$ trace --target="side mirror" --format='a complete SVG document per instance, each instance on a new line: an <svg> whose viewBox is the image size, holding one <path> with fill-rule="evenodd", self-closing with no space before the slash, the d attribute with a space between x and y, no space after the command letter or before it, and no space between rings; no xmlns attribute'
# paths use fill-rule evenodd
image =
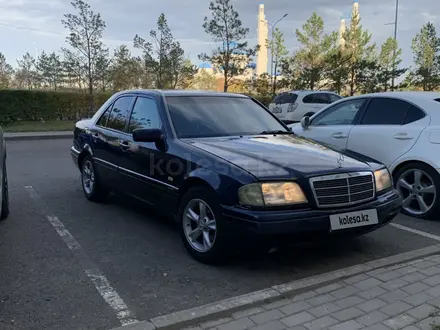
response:
<svg viewBox="0 0 440 330"><path fill-rule="evenodd" d="M133 132L133 140L136 142L152 142L156 143L162 141L163 139L163 135L162 130L158 129L135 129Z"/></svg>
<svg viewBox="0 0 440 330"><path fill-rule="evenodd" d="M305 116L301 119L301 123L300 121L302 127L305 129L307 129L310 125L310 118L309 116Z"/></svg>

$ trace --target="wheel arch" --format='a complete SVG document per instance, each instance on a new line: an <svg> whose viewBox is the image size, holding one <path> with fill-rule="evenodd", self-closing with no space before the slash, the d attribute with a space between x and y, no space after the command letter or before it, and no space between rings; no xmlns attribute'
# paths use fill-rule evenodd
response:
<svg viewBox="0 0 440 330"><path fill-rule="evenodd" d="M203 187L211 190L215 193L215 188L205 179L201 177L197 176L191 176L186 179L185 180L182 185L179 189L179 195L177 201L176 207L176 211L177 211L183 198L187 192L191 189L195 187Z"/></svg>
<svg viewBox="0 0 440 330"><path fill-rule="evenodd" d="M91 157L93 156L93 152L91 148L88 144L85 144L80 153L78 156L78 164L77 164L80 169L81 167L82 162L86 156L90 156Z"/></svg>
<svg viewBox="0 0 440 330"><path fill-rule="evenodd" d="M406 160L396 165L392 170L392 175L394 183L396 182L396 175L399 171L400 169L409 164L421 164L427 166L428 166L437 172L437 170L430 164L424 161L418 160Z"/></svg>

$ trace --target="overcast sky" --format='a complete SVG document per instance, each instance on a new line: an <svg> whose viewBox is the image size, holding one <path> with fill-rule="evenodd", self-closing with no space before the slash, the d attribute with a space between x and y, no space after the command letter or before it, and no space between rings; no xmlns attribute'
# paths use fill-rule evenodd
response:
<svg viewBox="0 0 440 330"><path fill-rule="evenodd" d="M132 40L136 33L148 39L150 29L155 28L157 19L160 13L165 13L174 36L180 41L186 53L195 63L199 63L197 55L212 48L209 35L206 35L202 27L204 17L209 14L209 0L88 0L95 12L100 12L107 24L105 35L105 42L111 49L123 43L132 47ZM65 45L66 32L61 23L64 13L73 12L69 0L0 0L0 50L6 57L9 63L16 66L16 59L20 57L27 51L34 55L40 53L43 49L47 52L56 51ZM350 17L352 0L273 0L265 2L266 18L273 23L286 13L289 15L277 26L284 32L287 45L292 51L297 45L294 33L314 11L323 17L327 31L338 29L340 16ZM420 29L422 25L429 21L433 22L440 34L440 0L400 0L398 36L399 45L404 49L404 65L412 65L412 56L410 46L412 38ZM395 0L360 0L360 12L363 26L373 33L373 41L380 43L388 37L393 35L393 25L384 25L394 21ZM262 0L232 0L245 26L250 28L249 42L255 45L258 7Z"/></svg>

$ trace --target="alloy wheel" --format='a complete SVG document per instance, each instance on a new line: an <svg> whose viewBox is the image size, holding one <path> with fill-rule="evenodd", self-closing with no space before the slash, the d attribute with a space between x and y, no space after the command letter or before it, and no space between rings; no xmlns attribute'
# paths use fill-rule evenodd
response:
<svg viewBox="0 0 440 330"><path fill-rule="evenodd" d="M204 253L209 251L214 245L217 234L217 226L214 214L208 204L204 201L200 199L194 199L189 201L183 212L183 219L182 223L186 239L192 248L199 252Z"/></svg>
<svg viewBox="0 0 440 330"><path fill-rule="evenodd" d="M403 208L409 215L422 215L428 212L434 207L436 199L436 189L433 178L423 170L415 168L416 169L410 169L404 172L397 180L396 187L401 193L403 198Z"/></svg>
<svg viewBox="0 0 440 330"><path fill-rule="evenodd" d="M95 176L94 169L93 165L90 160L86 160L83 165L82 177L82 181L84 189L87 194L92 194L94 189L95 183Z"/></svg>

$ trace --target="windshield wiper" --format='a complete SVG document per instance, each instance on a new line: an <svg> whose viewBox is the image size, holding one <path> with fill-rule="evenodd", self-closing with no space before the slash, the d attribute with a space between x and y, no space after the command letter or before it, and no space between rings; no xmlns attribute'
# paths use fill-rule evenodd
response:
<svg viewBox="0 0 440 330"><path fill-rule="evenodd" d="M260 133L261 135L266 134L274 134L274 135L278 134L282 135L280 134L293 134L293 132L292 131L276 130L266 130L268 131L264 131Z"/></svg>

